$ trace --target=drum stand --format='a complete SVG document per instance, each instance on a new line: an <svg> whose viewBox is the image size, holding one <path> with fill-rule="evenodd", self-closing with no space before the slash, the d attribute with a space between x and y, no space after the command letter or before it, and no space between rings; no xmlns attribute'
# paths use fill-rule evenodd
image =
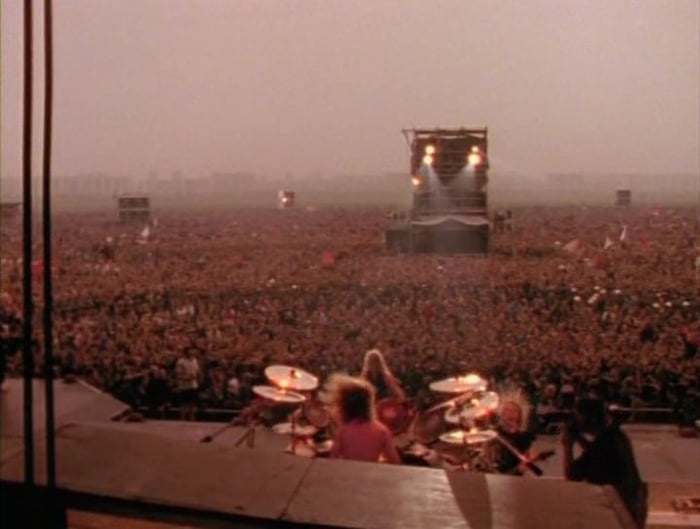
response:
<svg viewBox="0 0 700 529"><path fill-rule="evenodd" d="M313 457L317 454L314 449L308 445L308 437L303 435L297 435L297 410L290 415L290 444L285 448L284 453L288 453L292 455L298 455L306 457ZM304 448L308 448L310 452L304 453L299 452L299 447Z"/></svg>
<svg viewBox="0 0 700 529"><path fill-rule="evenodd" d="M296 433L296 412L291 413L291 419L290 444L284 451L285 453L289 453L296 456L296 446L297 442Z"/></svg>
<svg viewBox="0 0 700 529"><path fill-rule="evenodd" d="M477 445L473 446L465 442L462 446L463 450L462 455L456 469L460 471L487 471L489 466L486 460L483 456L483 448Z"/></svg>
<svg viewBox="0 0 700 529"><path fill-rule="evenodd" d="M485 451L485 446L486 442L478 443L469 443L465 434L463 445L463 461L458 465L458 470L463 471L469 470L474 471L488 472L491 467L486 457L484 457ZM470 432L476 429L476 421L473 419L464 419L460 425L465 433Z"/></svg>
<svg viewBox="0 0 700 529"><path fill-rule="evenodd" d="M260 423L256 421L249 425L243 434L234 442L234 447L239 447L245 441L248 448L253 448L255 444L255 435L257 427Z"/></svg>

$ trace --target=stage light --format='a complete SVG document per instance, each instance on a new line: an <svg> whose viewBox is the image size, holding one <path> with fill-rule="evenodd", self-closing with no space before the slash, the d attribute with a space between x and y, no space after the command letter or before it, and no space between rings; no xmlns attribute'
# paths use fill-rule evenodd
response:
<svg viewBox="0 0 700 529"><path fill-rule="evenodd" d="M419 177L415 176L414 176L411 178L413 186L417 187L421 184L421 180Z"/></svg>
<svg viewBox="0 0 700 529"><path fill-rule="evenodd" d="M433 161L433 156L432 156L428 154L423 157L423 164L426 165L432 165Z"/></svg>
<svg viewBox="0 0 700 529"><path fill-rule="evenodd" d="M467 155L467 161L469 166L474 166L482 164L482 155L479 146L473 145Z"/></svg>
<svg viewBox="0 0 700 529"><path fill-rule="evenodd" d="M435 146L433 145L427 145L425 148L425 153L428 155L433 155L435 152Z"/></svg>

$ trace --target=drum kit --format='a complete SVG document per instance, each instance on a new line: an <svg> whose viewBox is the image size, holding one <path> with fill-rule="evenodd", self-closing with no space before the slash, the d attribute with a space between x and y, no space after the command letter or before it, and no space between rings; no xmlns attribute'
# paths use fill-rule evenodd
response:
<svg viewBox="0 0 700 529"><path fill-rule="evenodd" d="M499 402L498 393L488 390L488 382L477 374L471 373L433 382L429 387L443 401L420 413L408 402L392 398L381 399L376 405L377 417L393 434L399 451L407 462L432 461L443 467L449 465L455 469L491 471L494 467L489 461L488 446L500 436L491 428ZM298 408L289 414L288 421L272 425L272 432L291 437L286 452L307 457L323 457L329 455L332 444L333 421L325 404L315 399L312 394L319 386L319 379L303 369L284 365L271 365L264 370L270 385L254 385L253 392L273 406L292 406Z"/></svg>
<svg viewBox="0 0 700 529"><path fill-rule="evenodd" d="M327 430L331 422L329 413L323 404L314 399L311 394L319 385L318 378L302 369L285 365L273 365L265 368L265 375L271 385L257 385L252 388L254 393L273 406L291 405L292 406L301 406L289 415L289 421L272 425L272 431L278 434L290 436L290 445L284 450L291 454L309 457L314 457L323 455L329 452L328 442L317 442L313 439L319 432Z"/></svg>
<svg viewBox="0 0 700 529"><path fill-rule="evenodd" d="M488 391L488 382L477 374L471 373L466 375L451 377L431 383L429 387L436 394L447 398L417 415L413 425L413 443L409 450L413 453L421 453L428 457L432 456L442 467L461 470L493 471L492 451L489 446L500 436L493 427L495 415L499 405L499 395L493 391Z"/></svg>

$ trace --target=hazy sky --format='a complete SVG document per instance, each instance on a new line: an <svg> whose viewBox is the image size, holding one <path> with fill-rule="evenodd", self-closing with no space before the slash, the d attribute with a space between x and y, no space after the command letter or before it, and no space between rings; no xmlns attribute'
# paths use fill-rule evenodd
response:
<svg viewBox="0 0 700 529"><path fill-rule="evenodd" d="M408 155L400 129L414 127L488 126L493 169L536 176L554 172L700 172L700 1L692 0L61 0L55 2L55 56L54 173L58 175L99 171L140 176L155 170L164 177L179 169L187 176L207 175L212 171L250 171L264 174L367 173L408 170ZM11 177L21 173L22 0L2 0L2 72L2 175ZM37 99L35 137L40 138L41 98ZM35 17L41 20L41 2L35 1Z"/></svg>

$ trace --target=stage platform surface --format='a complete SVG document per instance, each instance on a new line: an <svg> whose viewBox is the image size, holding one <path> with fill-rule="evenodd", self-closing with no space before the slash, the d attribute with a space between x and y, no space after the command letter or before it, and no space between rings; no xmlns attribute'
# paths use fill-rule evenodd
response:
<svg viewBox="0 0 700 529"><path fill-rule="evenodd" d="M123 422L111 420L123 414L125 405L85 384L56 383L58 484L62 489L91 498L110 498L140 506L126 513L138 517L146 504L153 519L173 508L184 509L197 520L213 518L228 527L302 526L353 527L457 527L462 528L625 527L625 518L615 497L601 487L562 481L560 453L557 436L539 436L536 448L557 450L557 456L540 464L546 474L541 479L530 475L522 478L472 472L450 472L440 469L372 464L302 457L284 453L289 439L258 426L253 447L233 447L247 429L216 423L167 421ZM651 488L649 527L700 527L700 515L675 512L673 504L678 498L700 497L700 440L677 437L675 428L665 426L625 425L635 447L641 473ZM22 382L12 379L9 392L0 394L0 479L14 482L23 480ZM44 481L43 394L35 386L37 446L36 476L39 483ZM217 432L217 436L207 444L200 440Z"/></svg>

